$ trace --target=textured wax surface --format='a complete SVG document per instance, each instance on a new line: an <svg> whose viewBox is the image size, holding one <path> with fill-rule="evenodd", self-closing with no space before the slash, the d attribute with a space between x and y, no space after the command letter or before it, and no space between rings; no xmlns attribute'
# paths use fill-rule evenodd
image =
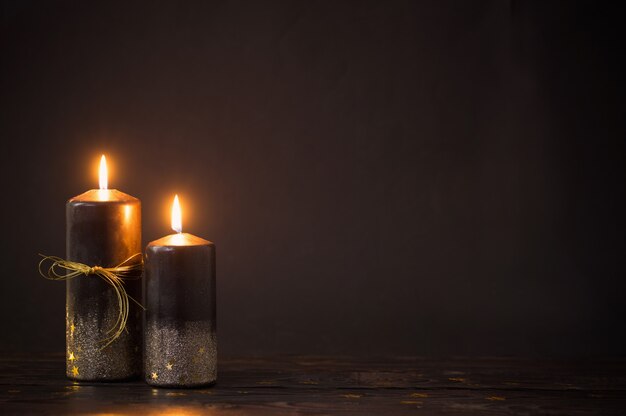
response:
<svg viewBox="0 0 626 416"><path fill-rule="evenodd" d="M215 382L217 375L217 349L216 336L210 321L195 321L176 325L153 322L146 325L145 340L145 366L144 370L147 383L158 386L200 386Z"/></svg>
<svg viewBox="0 0 626 416"><path fill-rule="evenodd" d="M102 294L110 298L107 306L103 308L98 308L91 312L75 314L68 308L66 331L66 374L69 378L79 380L116 380L137 377L141 366L141 350L137 335L141 331L139 310L135 308L130 309L132 314L127 324L127 329L113 342L104 348L104 340L108 330L114 327L119 313L113 292ZM69 304L85 300L68 299Z"/></svg>

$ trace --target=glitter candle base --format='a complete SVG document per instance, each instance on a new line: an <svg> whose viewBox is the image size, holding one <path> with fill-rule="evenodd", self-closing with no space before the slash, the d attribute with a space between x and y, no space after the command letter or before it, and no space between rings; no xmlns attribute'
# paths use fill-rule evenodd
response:
<svg viewBox="0 0 626 416"><path fill-rule="evenodd" d="M145 338L146 357L145 362L146 382L151 385L162 387L198 387L213 384L217 377L217 353L216 338L210 322L189 322L178 325L162 325L156 322L146 327Z"/></svg>
<svg viewBox="0 0 626 416"><path fill-rule="evenodd" d="M83 314L68 314L66 329L66 374L68 378L80 381L115 381L129 379L138 377L141 366L140 335L141 331L139 311L135 309L134 313L128 318L127 325L132 330L123 332L120 337L103 349L103 340L108 330L114 325L119 313L117 308L112 305L107 308L107 313L102 312ZM131 355L127 351L132 351Z"/></svg>

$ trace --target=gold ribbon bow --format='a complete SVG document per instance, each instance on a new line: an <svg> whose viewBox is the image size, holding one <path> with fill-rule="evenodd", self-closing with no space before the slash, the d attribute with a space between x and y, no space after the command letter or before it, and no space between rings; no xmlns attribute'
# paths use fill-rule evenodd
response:
<svg viewBox="0 0 626 416"><path fill-rule="evenodd" d="M87 276L92 275L100 277L114 289L118 300L119 312L116 322L111 329L107 331L108 336L101 341L105 344L101 349L104 349L117 339L125 329L129 312L129 299L143 309L145 309L138 301L128 295L124 287L124 280L133 279L137 278L134 272L141 271L143 267L142 261L133 263L133 259L143 255L140 253L136 253L116 266L109 268L105 268L98 266L90 266L82 263L69 261L55 256L48 256L40 254L43 258L40 262L38 268L41 275L46 279L60 281L68 280L83 275ZM48 268L46 274L42 268L46 261L52 261L52 263Z"/></svg>

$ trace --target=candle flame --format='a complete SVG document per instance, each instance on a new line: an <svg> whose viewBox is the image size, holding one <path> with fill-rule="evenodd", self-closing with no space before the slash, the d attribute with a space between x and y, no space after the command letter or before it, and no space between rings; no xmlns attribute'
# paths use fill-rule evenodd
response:
<svg viewBox="0 0 626 416"><path fill-rule="evenodd" d="M102 191L108 189L108 173L107 168L106 159L104 155L102 155L100 163L99 174L99 187Z"/></svg>
<svg viewBox="0 0 626 416"><path fill-rule="evenodd" d="M172 207L171 224L171 228L178 233L182 233L182 216L179 201L178 195L175 195Z"/></svg>

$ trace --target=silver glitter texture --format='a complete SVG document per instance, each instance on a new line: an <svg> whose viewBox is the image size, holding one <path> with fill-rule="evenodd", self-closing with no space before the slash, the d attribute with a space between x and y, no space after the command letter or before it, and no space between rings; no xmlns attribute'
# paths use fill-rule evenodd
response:
<svg viewBox="0 0 626 416"><path fill-rule="evenodd" d="M119 314L118 306L112 304L103 311L75 314L68 306L66 316L66 374L69 379L88 381L108 381L121 380L138 377L141 370L141 313L136 307L131 306L126 329L117 339L108 346L103 348L103 340L110 335L108 331L114 326Z"/></svg>
<svg viewBox="0 0 626 416"><path fill-rule="evenodd" d="M175 325L158 322L147 323L145 333L145 350L144 367L146 382L151 385L166 387L192 387L209 385L215 382L217 377L217 353L216 336L210 321L194 321L181 323Z"/></svg>

